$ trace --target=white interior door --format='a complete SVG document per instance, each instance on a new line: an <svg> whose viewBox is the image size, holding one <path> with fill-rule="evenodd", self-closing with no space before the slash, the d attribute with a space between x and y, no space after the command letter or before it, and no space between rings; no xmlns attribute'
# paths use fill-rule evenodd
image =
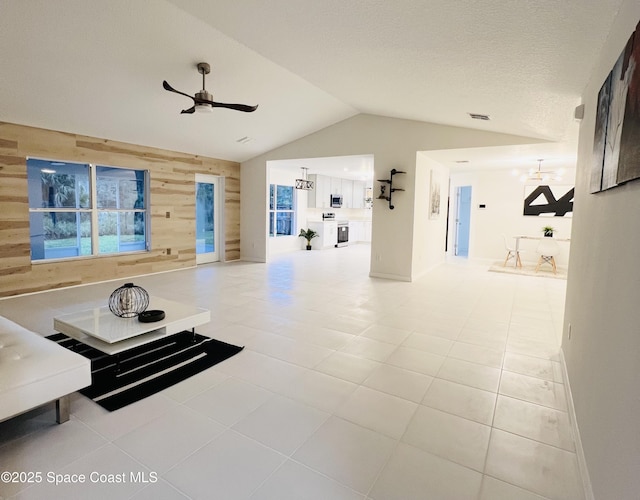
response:
<svg viewBox="0 0 640 500"><path fill-rule="evenodd" d="M220 260L220 233L219 229L220 223L220 186L223 180L219 177L199 174L196 175L196 263L201 264L215 262Z"/></svg>
<svg viewBox="0 0 640 500"><path fill-rule="evenodd" d="M470 226L471 192L471 186L462 186L457 189L456 226L455 256L468 257L469 248Z"/></svg>

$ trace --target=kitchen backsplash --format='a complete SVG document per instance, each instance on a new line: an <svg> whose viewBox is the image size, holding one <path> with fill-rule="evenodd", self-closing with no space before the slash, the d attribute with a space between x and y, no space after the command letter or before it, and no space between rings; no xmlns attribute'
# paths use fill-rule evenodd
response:
<svg viewBox="0 0 640 500"><path fill-rule="evenodd" d="M326 212L331 212L336 214L336 219L359 220L371 220L372 214L372 209L358 209L336 208L325 208L321 209L317 208L308 208L306 212L308 220L322 220L322 214Z"/></svg>

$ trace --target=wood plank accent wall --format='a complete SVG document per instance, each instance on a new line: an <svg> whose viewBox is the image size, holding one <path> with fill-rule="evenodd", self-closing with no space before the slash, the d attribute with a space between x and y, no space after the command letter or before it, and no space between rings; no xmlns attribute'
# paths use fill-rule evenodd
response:
<svg viewBox="0 0 640 500"><path fill-rule="evenodd" d="M0 297L113 279L122 278L195 266L195 173L225 176L224 211L225 261L240 259L240 163L54 131L0 122ZM98 164L110 166L149 170L150 182L151 251L146 253L95 257L64 261L31 263L26 162L27 157Z"/></svg>

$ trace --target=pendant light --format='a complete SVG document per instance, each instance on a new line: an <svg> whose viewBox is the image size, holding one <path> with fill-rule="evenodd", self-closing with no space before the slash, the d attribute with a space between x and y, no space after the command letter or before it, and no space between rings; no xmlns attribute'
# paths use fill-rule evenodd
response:
<svg viewBox="0 0 640 500"><path fill-rule="evenodd" d="M314 182L312 181L307 180L307 172L308 168L304 167L300 167L303 171L303 178L295 180L295 187L296 189L307 190L313 190L314 188Z"/></svg>
<svg viewBox="0 0 640 500"><path fill-rule="evenodd" d="M552 181L562 181L562 171L546 170L542 170L541 164L544 159L538 159L538 169L530 169L527 176L522 175L521 179L522 181L535 182L540 183Z"/></svg>

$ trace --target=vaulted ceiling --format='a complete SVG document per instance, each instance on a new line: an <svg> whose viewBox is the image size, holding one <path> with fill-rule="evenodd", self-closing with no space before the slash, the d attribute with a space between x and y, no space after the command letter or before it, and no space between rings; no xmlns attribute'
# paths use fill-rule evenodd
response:
<svg viewBox="0 0 640 500"><path fill-rule="evenodd" d="M622 0L485 0L481 1L419 0L272 0L167 0L142 1L120 0L0 0L0 120L239 161L245 160L361 112L494 131L555 141L569 141L574 110ZM162 80L190 95L201 89L202 80L194 65L203 60L213 67L206 86L217 101L260 105L254 114L216 108L211 114L180 115L180 111L193 105L188 98L164 91ZM490 121L471 120L468 113L489 114Z"/></svg>

